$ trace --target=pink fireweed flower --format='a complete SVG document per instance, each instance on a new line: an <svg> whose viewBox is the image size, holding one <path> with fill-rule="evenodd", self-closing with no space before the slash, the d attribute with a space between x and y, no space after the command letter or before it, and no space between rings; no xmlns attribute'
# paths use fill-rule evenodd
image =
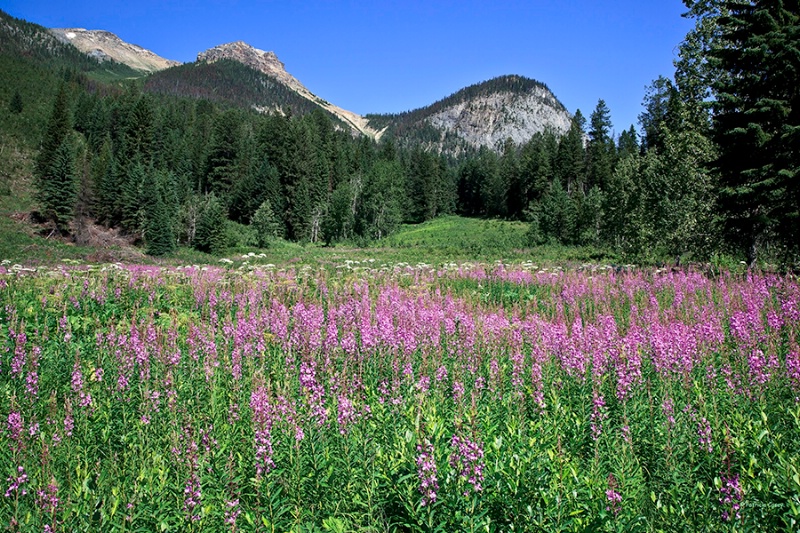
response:
<svg viewBox="0 0 800 533"><path fill-rule="evenodd" d="M735 516L736 520L741 519L741 502L743 498L743 491L741 487L738 474L730 476L721 476L722 484L719 490L719 502L723 509L721 513L721 519L726 522L732 520Z"/></svg>
<svg viewBox="0 0 800 533"><path fill-rule="evenodd" d="M463 397L465 393L465 389L463 384L459 381L454 381L452 387L453 395L453 399L456 403Z"/></svg>
<svg viewBox="0 0 800 533"><path fill-rule="evenodd" d="M340 434L346 435L350 425L354 423L359 418L360 414L356 410L351 400L343 395L338 396L337 409L337 419Z"/></svg>
<svg viewBox="0 0 800 533"><path fill-rule="evenodd" d="M241 509L239 506L239 499L226 501L225 510L225 514L224 518L225 524L231 526L232 532L236 527L236 523L237 519L241 513Z"/></svg>
<svg viewBox="0 0 800 533"><path fill-rule="evenodd" d="M621 509L622 496L617 490L617 483L612 473L608 475L608 488L606 491L606 496L608 503L605 510L611 512L616 516L618 515Z"/></svg>
<svg viewBox="0 0 800 533"><path fill-rule="evenodd" d="M434 450L432 444L426 439L423 444L417 444L417 450L418 454L416 459L418 479L420 483L419 490L422 495L421 504L423 507L436 501L438 488L437 468L434 456Z"/></svg>
<svg viewBox="0 0 800 533"><path fill-rule="evenodd" d="M267 390L263 386L259 386L252 392L251 397L250 406L253 413L255 455L256 477L259 480L276 466L273 460L273 450L271 434L272 427L276 417L273 406L270 404Z"/></svg>
<svg viewBox="0 0 800 533"><path fill-rule="evenodd" d="M200 515L196 513L196 508L201 504L202 493L199 476L196 471L193 471L186 483L184 490L184 508L191 522L195 522L200 520Z"/></svg>
<svg viewBox="0 0 800 533"><path fill-rule="evenodd" d="M316 377L316 370L314 361L308 363L304 361L300 365L299 381L303 390L310 415L316 419L317 423L321 426L326 424L328 420L328 414L324 404L324 397L325 393L324 388L319 382Z"/></svg>
<svg viewBox="0 0 800 533"><path fill-rule="evenodd" d="M45 489L41 489L37 491L37 503L41 510L46 514L54 513L58 508L59 504L58 491L58 486L56 483L55 479L52 479Z"/></svg>
<svg viewBox="0 0 800 533"><path fill-rule="evenodd" d="M450 456L450 464L452 468L456 470L461 481L466 481L472 488L476 492L482 492L482 483L484 479L484 464L483 462L484 452L480 443L458 435L454 435L451 440L451 447L453 451ZM466 497L469 493L469 488L463 492Z"/></svg>
<svg viewBox="0 0 800 533"><path fill-rule="evenodd" d="M709 453L713 453L712 436L712 430L710 424L704 416L698 423L698 444Z"/></svg>
<svg viewBox="0 0 800 533"><path fill-rule="evenodd" d="M593 393L593 408L591 416L591 428L593 440L598 440L602 432L603 427L602 423L607 417L605 400L601 394L595 390Z"/></svg>
<svg viewBox="0 0 800 533"><path fill-rule="evenodd" d="M9 486L4 494L7 499L9 497L17 491L19 495L27 495L27 490L24 485L29 481L29 479L25 471L23 466L17 466L17 475L8 477L6 482L9 482Z"/></svg>
<svg viewBox="0 0 800 533"><path fill-rule="evenodd" d="M21 441L24 429L24 422L21 413L13 410L8 416L7 421L7 432L11 442L12 448L16 445L17 449L21 448L22 442Z"/></svg>
<svg viewBox="0 0 800 533"><path fill-rule="evenodd" d="M674 405L672 401L668 396L662 401L662 411L666 419L667 427L671 430L675 425L676 421L674 415Z"/></svg>

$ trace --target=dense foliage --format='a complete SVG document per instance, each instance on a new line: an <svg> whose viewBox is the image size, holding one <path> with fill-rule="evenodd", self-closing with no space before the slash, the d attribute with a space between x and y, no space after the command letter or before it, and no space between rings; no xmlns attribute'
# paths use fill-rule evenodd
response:
<svg viewBox="0 0 800 533"><path fill-rule="evenodd" d="M0 521L12 531L745 531L795 531L800 519L800 407L800 287L794 278L766 275L707 277L698 273L539 270L533 266L372 267L347 262L336 269L160 269L144 267L60 268L47 272L2 269L0 277L0 463L4 482Z"/></svg>

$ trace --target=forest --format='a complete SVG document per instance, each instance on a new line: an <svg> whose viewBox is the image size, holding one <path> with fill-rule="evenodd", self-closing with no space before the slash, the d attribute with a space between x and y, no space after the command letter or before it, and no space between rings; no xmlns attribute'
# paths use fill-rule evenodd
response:
<svg viewBox="0 0 800 533"><path fill-rule="evenodd" d="M79 232L87 219L124 230L154 255L170 254L179 244L214 253L236 245L268 246L276 238L312 243L367 242L390 234L399 224L421 222L445 214L529 221L529 244L591 245L640 261L704 259L721 253L754 263L759 257L790 266L798 257L800 137L798 6L796 2L686 2L696 26L678 47L674 76L657 78L646 91L638 130L634 125L615 135L610 110L601 98L587 120L577 109L567 134L544 131L520 146L511 143L453 154L426 150L425 128L386 136L379 142L355 136L327 113L301 106L287 91L279 91L275 112L265 114L246 107L253 91L272 90L263 83L225 85L249 69L233 63L184 66L141 83L104 85L78 68L63 68L41 140L35 173L40 215L62 232ZM539 82L511 77L485 84L523 92ZM178 89L181 76L207 84L186 95ZM20 113L25 106L18 92L9 98L9 113ZM379 126L386 116L371 116Z"/></svg>

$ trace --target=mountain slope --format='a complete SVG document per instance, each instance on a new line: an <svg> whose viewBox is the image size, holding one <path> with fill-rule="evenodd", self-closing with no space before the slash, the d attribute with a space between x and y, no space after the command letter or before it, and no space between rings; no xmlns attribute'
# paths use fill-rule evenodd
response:
<svg viewBox="0 0 800 533"><path fill-rule="evenodd" d="M569 128L571 115L546 86L538 81L514 75L500 77L465 88L429 106L405 113L381 115L368 115L369 125L405 145L421 142L446 153L460 152L465 149L476 148L484 145L496 149L509 137L515 144L523 144L536 133L551 129L558 134L564 134Z"/></svg>
<svg viewBox="0 0 800 533"><path fill-rule="evenodd" d="M39 66L43 66L53 69L70 69L85 73L88 77L107 79L115 79L139 76L137 72L126 65L113 61L102 62L81 52L75 47L61 41L45 27L13 17L0 9L0 54L15 59L32 62Z"/></svg>
<svg viewBox="0 0 800 533"><path fill-rule="evenodd" d="M150 73L174 66L180 65L180 62L166 59L159 56L152 52L137 45L125 42L113 33L101 30L89 30L78 28L53 28L49 31L61 41L72 45L82 52L97 59L101 62L111 60L127 65L135 70Z"/></svg>
<svg viewBox="0 0 800 533"><path fill-rule="evenodd" d="M369 127L365 118L355 113L343 109L316 96L310 91L298 80L286 71L285 66L274 53L261 50L253 47L242 41L238 41L230 43L219 45L198 54L198 62L212 63L225 59L237 61L255 70L275 79L302 97L325 110L356 131L373 138L377 133Z"/></svg>

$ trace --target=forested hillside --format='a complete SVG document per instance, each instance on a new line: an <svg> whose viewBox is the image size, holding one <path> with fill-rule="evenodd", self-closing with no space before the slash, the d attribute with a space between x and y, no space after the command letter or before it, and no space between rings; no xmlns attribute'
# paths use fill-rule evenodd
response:
<svg viewBox="0 0 800 533"><path fill-rule="evenodd" d="M800 108L797 91L800 57L796 52L800 10L782 4L690 2L688 15L698 23L678 48L675 76L656 79L645 94L639 131L632 125L615 136L610 111L602 98L587 119L577 110L566 133L545 128L520 144L509 139L502 146L471 148L455 133L444 133L427 120L440 110L484 95L547 88L538 82L513 75L472 86L427 108L399 115L370 116L370 125L385 132L379 142L359 135L276 80L233 61L187 64L151 76L144 81L120 81L125 68L95 62L42 33L40 27L2 15L0 65L8 76L0 91L2 135L38 153L34 172L39 216L64 234L77 238L88 220L121 229L155 255L171 253L179 243L215 253L235 245L268 246L276 237L303 242L369 241L387 236L401 223L421 222L449 213L529 222L528 244L594 245L634 259L655 261L684 256L707 258L722 252L754 262L759 257L789 264L798 257L798 188ZM100 71L115 73L114 83L97 81ZM449 143L459 150L441 149Z"/></svg>
<svg viewBox="0 0 800 533"><path fill-rule="evenodd" d="M189 63L155 73L146 79L144 90L151 93L182 96L232 104L247 109L254 109L270 112L289 112L294 115L304 115L320 108L310 101L276 80L236 61L227 59L212 62L201 62Z"/></svg>

